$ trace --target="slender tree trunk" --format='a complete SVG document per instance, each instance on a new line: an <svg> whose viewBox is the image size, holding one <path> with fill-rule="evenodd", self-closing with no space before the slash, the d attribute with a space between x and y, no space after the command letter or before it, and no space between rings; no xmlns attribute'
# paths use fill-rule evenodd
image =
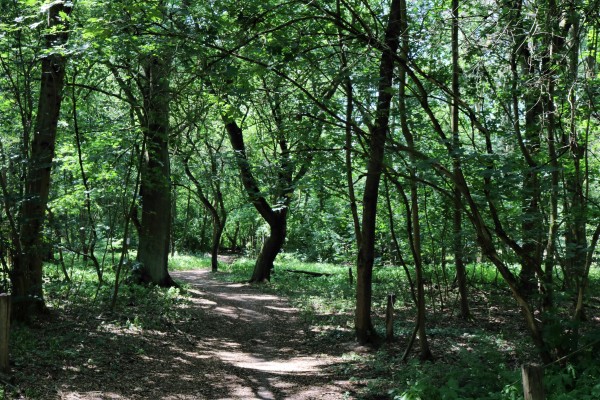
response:
<svg viewBox="0 0 600 400"><path fill-rule="evenodd" d="M584 295L589 283L589 275L590 269L593 259L594 252L596 248L600 234L600 225L598 225L595 230L592 236L588 247L585 265L581 278L578 283L578 291L574 314L574 321L580 321L585 319L584 306ZM588 101L588 111L586 117L586 129L584 147L584 170L583 177L585 181L585 198L589 200L590 183L589 170L589 160L588 140L590 132L593 106L591 97ZM587 65L586 76L590 82L597 73L597 65L598 33L596 30L592 36ZM573 54L572 63L577 61ZM576 73L576 68L571 67Z"/></svg>
<svg viewBox="0 0 600 400"><path fill-rule="evenodd" d="M372 342L377 336L371 320L372 290L372 273L374 260L375 232L379 186L382 172L385 145L389 123L390 109L392 97L391 89L393 84L394 66L394 58L399 46L399 38L401 34L401 0L392 0L385 36L387 50L382 53L380 62L378 96L375 123L370 132L370 137L367 172L363 197L363 212L361 224L361 237L357 265L356 307L355 314L355 328L357 339L360 343Z"/></svg>
<svg viewBox="0 0 600 400"><path fill-rule="evenodd" d="M41 65L42 73L37 116L28 166L25 194L20 215L21 219L21 229L20 234L21 252L16 255L12 274L14 315L18 319L26 320L33 314L45 311L42 283L42 269L43 253L42 232L49 193L51 168L55 150L56 136L64 83L66 60L62 54L52 51L53 46L64 44L68 38L68 32L65 21L60 17L61 13L69 14L72 8L61 2L52 5L48 10L48 26L53 31L45 36L46 48L52 53L42 58Z"/></svg>
<svg viewBox="0 0 600 400"><path fill-rule="evenodd" d="M398 257L399 261L403 268L410 288L412 298L416 307L418 302L414 283L407 265L402 254L396 232L393 212L388 185L388 179L384 180L386 201L389 218L390 232L395 251ZM394 179L393 182L404 198L403 189L398 181ZM407 201L405 203L407 210L410 208ZM408 211L408 218L410 218L410 212Z"/></svg>
<svg viewBox="0 0 600 400"><path fill-rule="evenodd" d="M175 227L175 223L177 219L177 197L178 192L175 186L172 187L171 209L171 213L170 234L169 232L170 240L170 256L174 258L176 251L176 246Z"/></svg>
<svg viewBox="0 0 600 400"><path fill-rule="evenodd" d="M134 187L131 199L124 198L123 204L124 208L123 216L124 218L123 237L122 239L123 243L118 263L115 272L115 279L111 304L111 312L115 309L120 286L120 279L121 271L126 259L128 258L129 245L128 241L130 232L131 223L136 210L137 195L141 181L141 168L138 168L135 179ZM137 157L136 152L131 153L129 167L127 171L125 182L125 187L128 187L135 161Z"/></svg>
<svg viewBox="0 0 600 400"><path fill-rule="evenodd" d="M211 252L211 268L212 272L218 272L218 257L220 246L224 225L220 220L213 220L213 230Z"/></svg>
<svg viewBox="0 0 600 400"><path fill-rule="evenodd" d="M452 86L453 96L451 110L451 122L454 152L453 159L453 166L455 175L461 168L461 161L460 152L461 148L459 134L459 111L458 106L460 98L460 88L459 81L460 77L459 56L459 0L452 0L452 66L453 71L452 78ZM466 271L464 263L462 232L462 197L459 189L455 183L454 188L454 213L453 217L454 231L454 240L453 244L455 261L456 275L460 297L460 310L461 318L466 319L470 317L468 297Z"/></svg>
<svg viewBox="0 0 600 400"><path fill-rule="evenodd" d="M227 216L223 201L223 197L220 188L215 189L216 204L214 206L205 195L202 186L198 180L189 169L188 161L187 158L184 162L185 173L196 186L196 194L200 200L206 211L210 213L212 220L212 226L211 261L211 268L213 272L218 271L218 257L221 239L222 234L224 230Z"/></svg>
<svg viewBox="0 0 600 400"><path fill-rule="evenodd" d="M79 127L75 86L73 83L71 94L73 125L78 158L78 162L83 183L85 190L85 210L87 223L90 229L90 239L89 244L86 244L84 228L80 231L83 236L82 245L83 246L84 260L88 257L91 259L96 271L99 283L103 283L103 267L98 260L95 254L95 248L97 241L96 225L92 211L91 202L91 191L87 175L84 167L83 158L83 154L81 146L82 139ZM72 81L76 81L75 75Z"/></svg>
<svg viewBox="0 0 600 400"><path fill-rule="evenodd" d="M230 246L232 252L237 253L241 246L238 245L238 241L240 228L240 223L239 221L235 221L235 227L233 235L230 235L228 231L223 232L225 233L226 237L229 242Z"/></svg>
<svg viewBox="0 0 600 400"><path fill-rule="evenodd" d="M361 236L360 227L360 222L354 185L352 161L353 141L353 120L354 106L353 85L351 75L349 70L347 57L342 38L341 28L338 28L338 40L340 51L340 58L342 70L344 73L344 87L346 94L345 127L345 156L346 178L350 207L357 246L359 249ZM338 15L341 14L341 7L340 0L336 1Z"/></svg>
<svg viewBox="0 0 600 400"><path fill-rule="evenodd" d="M417 328L419 339L421 360L431 360L433 357L428 343L426 331L426 312L421 245L421 237L419 215L418 193L416 163L416 158L411 154L410 156L411 164L409 173L410 177L409 185L410 189L410 202L407 201L407 205L410 212L407 223L409 227L413 257L415 269L416 303L417 309ZM404 137L407 143L407 147L411 149L415 149L415 140L408 124L406 105L406 70L401 68L399 74L399 111L401 130ZM400 9L400 20L402 37L401 56L403 60L407 59L409 50L408 21L406 4L406 0L401 0Z"/></svg>
<svg viewBox="0 0 600 400"><path fill-rule="evenodd" d="M545 254L544 274L541 281L543 294L543 301L542 306L545 311L550 311L554 305L553 280L553 273L555 261L556 244L559 226L558 213L559 188L560 176L559 156L556 149L557 136L556 133L556 113L554 101L556 83L552 75L546 72L545 77L547 81L546 109L547 115L547 124L546 134L549 162L551 167L550 210L548 214L548 229L547 240L545 248ZM550 32L556 31L556 21L548 21L550 25ZM551 42L551 52L556 48L554 35L552 35ZM572 77L574 82L577 75L577 60L571 60L575 62L575 71ZM577 59L579 48L578 42L576 48L574 49L575 57ZM574 117L574 109L571 107L571 116ZM548 62L550 62L552 55L548 56ZM575 129L572 123L571 130ZM570 104L574 107L574 102ZM573 97L571 100L576 101ZM571 65L571 73L573 66Z"/></svg>
<svg viewBox="0 0 600 400"><path fill-rule="evenodd" d="M200 237L199 246L200 251L204 253L207 248L206 243L206 233L208 222L208 213L204 212L202 216L202 220L200 232L199 237Z"/></svg>
<svg viewBox="0 0 600 400"><path fill-rule="evenodd" d="M577 110L578 105L576 93L580 43L580 25L578 12L573 9L570 16L571 23L573 24L569 49L569 77L570 89L568 97L570 108L570 113L568 143L564 144L569 147L572 163L573 172L566 180L566 187L570 202L570 214L567 220L566 243L567 252L566 259L567 265L576 280L576 291L581 294L585 289L586 275L586 258L588 246L587 234L586 230L588 221L587 210L587 197L585 192L586 172L586 165L582 165L582 161L585 159L587 150L586 142L582 140L578 131ZM584 317L583 308L580 308L577 314L578 320Z"/></svg>
<svg viewBox="0 0 600 400"><path fill-rule="evenodd" d="M433 359L428 342L426 331L426 311L422 256L421 235L419 216L418 191L416 180L417 177L415 168L411 166L410 195L412 227L413 231L412 235L414 259L416 278L415 280L417 292L417 321L420 350L420 354L419 358L424 361ZM414 147L414 143L408 145Z"/></svg>
<svg viewBox="0 0 600 400"><path fill-rule="evenodd" d="M522 252L528 256L522 259L519 277L519 284L528 296L536 290L536 271L540 271L543 254L543 219L541 211L541 189L539 177L539 167L537 159L541 144L540 140L544 107L539 92L526 88L520 100L518 90L513 91L513 111L514 127L521 152L527 166L523 172L522 191L521 199L522 205L521 231ZM511 7L510 12L513 17L516 34L511 63L513 78L513 88L516 88L522 75L531 80L537 79L537 75L540 71L539 67L527 44L528 38L523 21L523 0L515 0ZM522 112L519 108L519 101L524 101L525 126L521 126L520 121Z"/></svg>

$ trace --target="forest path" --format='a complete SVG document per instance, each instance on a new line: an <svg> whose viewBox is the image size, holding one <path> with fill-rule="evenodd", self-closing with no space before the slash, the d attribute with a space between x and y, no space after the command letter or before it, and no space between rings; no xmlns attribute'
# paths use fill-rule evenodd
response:
<svg viewBox="0 0 600 400"><path fill-rule="evenodd" d="M187 294L169 299L172 294L162 291L160 295L168 297L162 303L151 296L146 299L144 290L131 286L122 288L120 295L122 306L114 313L108 313L101 305L97 308L65 302L65 308L55 314L55 318L24 330L19 337L29 343L19 354L14 354L14 391L7 399L46 400L103 400L108 399L131 400L159 399L170 400L197 400L254 399L265 400L352 399L355 388L344 374L342 354L354 349L355 344L323 339L304 322L299 311L293 308L286 299L264 292L259 286L242 283L224 282L207 270L172 272L173 279L185 286Z"/></svg>
<svg viewBox="0 0 600 400"><path fill-rule="evenodd" d="M263 292L249 284L224 282L217 280L206 270L172 272L174 280L188 284L192 303L197 309L198 321L187 334L194 348L186 351L191 373L197 376L194 383L198 398L219 399L341 399L350 388L349 383L332 375L330 366L340 362L341 349L317 348L306 338L306 327L298 316L298 310L292 308L285 299ZM175 395L167 398L189 398Z"/></svg>

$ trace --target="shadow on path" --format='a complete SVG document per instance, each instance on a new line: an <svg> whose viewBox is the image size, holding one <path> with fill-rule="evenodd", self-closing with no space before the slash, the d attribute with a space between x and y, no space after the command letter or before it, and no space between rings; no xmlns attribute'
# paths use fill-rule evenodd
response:
<svg viewBox="0 0 600 400"><path fill-rule="evenodd" d="M125 335L99 329L89 338L101 342L108 353L114 349L131 349L125 352L119 350L107 365L100 363L90 366L73 366L68 380L65 375L69 370L68 364L60 370L48 372L59 376L55 390L60 399L298 399L351 399L352 385L337 373L335 365L343 363L340 357L344 349L331 346L323 348L306 337L307 328L298 316L298 312L283 299L246 284L221 282L215 279L208 270L172 272L173 279L189 284L188 293L191 303L185 305L187 318L166 323L164 329L129 332Z"/></svg>

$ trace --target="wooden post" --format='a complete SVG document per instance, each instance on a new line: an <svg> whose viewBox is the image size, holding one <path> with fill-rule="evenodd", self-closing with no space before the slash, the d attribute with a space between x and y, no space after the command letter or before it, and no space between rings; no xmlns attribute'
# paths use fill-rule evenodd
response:
<svg viewBox="0 0 600 400"><path fill-rule="evenodd" d="M543 367L538 365L523 364L522 367L522 379L524 394L524 400L545 400L545 395L543 385Z"/></svg>
<svg viewBox="0 0 600 400"><path fill-rule="evenodd" d="M387 297L386 320L386 341L392 341L394 337L393 321L394 319L394 300L395 296L392 294L388 294Z"/></svg>
<svg viewBox="0 0 600 400"><path fill-rule="evenodd" d="M0 372L4 373L8 373L10 368L9 365L9 341L10 319L10 313L11 303L10 296L3 292L0 296Z"/></svg>
<svg viewBox="0 0 600 400"><path fill-rule="evenodd" d="M353 278L352 267L349 267L348 269L349 277L349 281L350 285L353 285Z"/></svg>

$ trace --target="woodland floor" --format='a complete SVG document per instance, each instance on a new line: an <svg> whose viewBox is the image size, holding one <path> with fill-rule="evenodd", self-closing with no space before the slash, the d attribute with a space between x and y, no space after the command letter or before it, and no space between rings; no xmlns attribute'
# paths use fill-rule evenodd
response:
<svg viewBox="0 0 600 400"><path fill-rule="evenodd" d="M184 317L166 320L156 329L116 326L101 316L62 316L50 323L39 322L37 335L52 337L73 337L67 344L61 343L53 354L41 350L33 355L34 359L15 365L13 371L19 390L9 398L70 399L333 399L352 398L352 384L336 372L335 365L341 363L341 355L349 350L347 346L321 346L308 338L310 332L297 311L287 301L247 284L218 281L208 270L172 272L174 280L187 284L190 300L183 304ZM45 349L53 346L52 340L46 338ZM64 359L54 359L60 354Z"/></svg>
<svg viewBox="0 0 600 400"><path fill-rule="evenodd" d="M538 359L524 328L521 315L509 291L490 284L484 290L470 287L472 320L462 321L456 315L457 293L450 292L443 303L429 309L428 338L435 357L434 365L405 364L400 361L414 328L414 312L410 299L396 301L396 340L383 346L380 351L357 346L351 327L352 313L316 309L308 314L292 307L289 301L258 285L223 281L232 277L226 272L212 273L205 269L171 272L172 277L183 286L184 295L177 290L160 290L130 285L122 286L116 312L106 312L112 293L110 286L96 292L95 286L86 288L75 282L53 288L50 305L53 310L49 320L37 320L31 327L14 326L11 335L11 377L0 376L6 399L76 400L109 399L207 399L211 400L230 399L326 399L391 399L411 382L422 382L417 388L442 386L453 380L455 398L479 399L481 393L499 393L508 384L519 385L521 363ZM600 296L590 297L587 331L600 332ZM305 294L300 279L323 279L291 273L286 284ZM380 302L374 308L376 323L382 327L385 309ZM409 358L416 361L418 350L415 344ZM333 280L325 282L334 295Z"/></svg>

